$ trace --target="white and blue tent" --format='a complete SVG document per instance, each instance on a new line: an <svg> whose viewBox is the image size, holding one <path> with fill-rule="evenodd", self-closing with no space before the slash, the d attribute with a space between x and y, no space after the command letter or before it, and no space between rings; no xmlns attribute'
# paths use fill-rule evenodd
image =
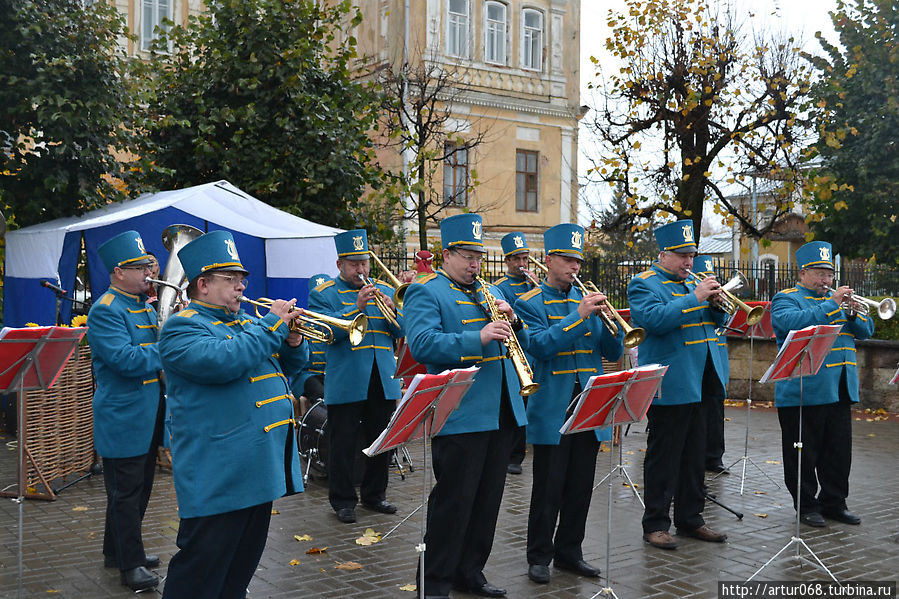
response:
<svg viewBox="0 0 899 599"><path fill-rule="evenodd" d="M318 273L337 274L335 246L332 239L341 229L320 225L279 210L256 199L224 180L184 189L143 195L133 200L111 205L80 216L60 219L9 232L6 239L3 325L18 327L30 322L46 325L55 324L56 300L52 292L40 285L43 280L59 285L73 298L77 266L83 241L93 297L98 298L108 287L109 277L97 253L97 247L116 234L132 229L140 233L147 250L157 255L162 270L169 259L161 240L162 231L171 224L191 225L205 232L224 229L233 233L243 265L251 272L246 293L247 297L298 298L298 305L306 305L309 277ZM68 323L71 313L71 302L62 302L61 322Z"/></svg>

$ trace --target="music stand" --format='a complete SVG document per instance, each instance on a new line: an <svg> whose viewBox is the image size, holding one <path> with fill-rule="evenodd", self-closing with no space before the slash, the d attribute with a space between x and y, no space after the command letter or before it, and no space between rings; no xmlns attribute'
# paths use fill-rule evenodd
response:
<svg viewBox="0 0 899 599"><path fill-rule="evenodd" d="M659 388L668 366L653 364L622 371L590 377L585 390L574 399L575 406L570 416L559 431L563 434L571 434L593 430L597 428L628 424L642 420ZM590 598L593 599L600 594L617 598L611 586L610 569L612 513L612 485L610 479L608 486L606 557L606 575L607 585ZM609 452L610 475L615 470L613 451Z"/></svg>
<svg viewBox="0 0 899 599"><path fill-rule="evenodd" d="M26 475L25 458L29 459L41 482L47 490L49 497L34 496L42 498L55 498L54 492L26 447L25 391L50 389L56 381L79 342L86 332L85 328L38 327L17 329L5 328L0 332L0 393L16 392L17 396L17 493L15 500L18 505L18 597L22 598L22 585L23 565L22 557L23 543L23 507L26 489Z"/></svg>
<svg viewBox="0 0 899 599"><path fill-rule="evenodd" d="M899 368L897 368L897 370L894 374L889 382L889 384L891 384L895 385L899 384Z"/></svg>
<svg viewBox="0 0 899 599"><path fill-rule="evenodd" d="M711 480L715 480L738 463L742 462L741 471L740 496L744 494L747 462L753 466L779 489L779 485L749 456L748 447L750 424L750 417L753 377L754 338L771 339L775 337L771 321L770 302L749 302L750 306L761 305L765 307L764 315L759 322L751 326L746 321L747 313L741 310L737 310L725 326L727 335L737 337L748 338L750 342L748 385L748 393L745 401L746 405L744 447L743 455L733 462L723 471L716 474Z"/></svg>
<svg viewBox="0 0 899 599"><path fill-rule="evenodd" d="M423 477L421 504L384 535L382 539L386 538L421 509L420 540L416 549L419 553L419 575L418 586L420 599L424 599L425 546L424 539L426 527L426 504L428 491L431 485L432 470L427 467L428 442L439 432L472 384L479 367L445 371L438 374L416 374L392 416L386 428L370 446L362 451L369 457L397 448L417 439L423 439L423 467L426 473Z"/></svg>
<svg viewBox="0 0 899 599"><path fill-rule="evenodd" d="M801 496L803 378L817 373L824 361L843 325L816 325L789 332L774 361L760 380L761 383L784 381L799 377L799 407L798 440L793 444L797 451L797 473L795 534L788 543L746 580L749 582L792 545L796 544L796 559L803 561L800 551L801 547L805 548L815 561L810 564L820 566L835 582L839 581L804 541L801 537L800 528Z"/></svg>

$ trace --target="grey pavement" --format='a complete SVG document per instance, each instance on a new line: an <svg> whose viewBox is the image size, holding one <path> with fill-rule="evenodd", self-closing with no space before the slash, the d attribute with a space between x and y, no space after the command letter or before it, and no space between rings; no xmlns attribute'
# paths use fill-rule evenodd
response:
<svg viewBox="0 0 899 599"><path fill-rule="evenodd" d="M612 478L611 587L619 598L717 598L717 580L744 581L792 539L795 529L794 511L782 482L779 427L774 409L753 409L744 495L740 495L742 460L727 475L708 481L710 491L731 508L744 514L743 520L708 502L704 514L710 526L730 535L726 544L712 544L681 537L677 551L665 551L645 545L641 538L641 507L619 474ZM400 508L395 517L357 509L357 524L339 524L328 506L326 481L312 480L304 494L276 501L266 549L249 590L249 598L316 597L391 597L413 599L417 594L400 588L414 582L421 519L417 513L388 538L368 547L355 543L368 527L384 534L421 503L424 477L421 442L409 448L416 469L403 480L393 472L387 497ZM872 422L861 412L854 423L853 463L849 507L863 518L860 527L831 522L824 529L800 528L802 538L839 580L896 580L899 569L899 465L899 420ZM29 500L24 503L23 583L24 597L109 598L133 594L119 583L118 571L103 568L101 550L105 501L101 476L85 479L60 493L56 502ZM507 588L509 597L562 598L591 597L608 584L606 562L608 486L602 485L594 491L584 547L585 558L603 569L603 579L584 579L555 569L549 585L535 585L526 577L525 540L530 488L530 460L526 457L523 475L508 477L492 554L484 573L493 584ZM146 550L161 555L160 577L174 552L178 521L176 502L170 471L159 470L143 529ZM0 498L0 598L17 596L18 507L14 501ZM796 558L795 545L758 575L759 580L822 581L827 575ZM624 465L642 492L642 458L646 437L643 424L632 426L623 443ZM744 445L745 407L727 407L725 464L741 459ZM0 448L1 487L15 481L15 450L8 435ZM596 482L609 470L609 452L599 455ZM345 570L334 567L344 562L358 562L360 569ZM327 548L323 554L306 554L312 547ZM297 536L310 535L313 541L296 541Z"/></svg>

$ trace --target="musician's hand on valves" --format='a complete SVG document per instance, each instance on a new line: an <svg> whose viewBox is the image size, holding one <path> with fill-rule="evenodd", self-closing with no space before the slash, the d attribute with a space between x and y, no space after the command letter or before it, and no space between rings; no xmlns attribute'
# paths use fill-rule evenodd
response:
<svg viewBox="0 0 899 599"><path fill-rule="evenodd" d="M356 304L360 311L364 311L369 301L371 301L376 290L375 286L372 284L365 284L358 292Z"/></svg>
<svg viewBox="0 0 899 599"><path fill-rule="evenodd" d="M379 289L375 289L375 293L379 295L384 304L392 311L396 313L397 311L391 297L384 293Z"/></svg>
<svg viewBox="0 0 899 599"><path fill-rule="evenodd" d="M507 339L513 334L511 326L508 322L501 320L498 321L490 322L481 329L480 334L480 338L482 346L487 344L492 341L501 341Z"/></svg>
<svg viewBox="0 0 899 599"><path fill-rule="evenodd" d="M293 298L289 301L280 299L273 301L271 305L270 312L276 315L283 321L288 324L299 315L300 311L294 311L294 307L297 299Z"/></svg>
<svg viewBox="0 0 899 599"><path fill-rule="evenodd" d="M699 302L704 302L721 293L720 284L713 276L708 276L697 285L693 292Z"/></svg>
<svg viewBox="0 0 899 599"><path fill-rule="evenodd" d="M834 292L831 298L835 301L838 305L843 303L854 291L853 289L848 286L840 286L834 290Z"/></svg>
<svg viewBox="0 0 899 599"><path fill-rule="evenodd" d="M286 340L287 345L291 347L299 347L302 343L304 339L303 335L298 331L291 330Z"/></svg>
<svg viewBox="0 0 899 599"><path fill-rule="evenodd" d="M580 317L585 319L594 314L599 310L599 304L607 297L599 293L589 293L582 298L578 306L577 310Z"/></svg>

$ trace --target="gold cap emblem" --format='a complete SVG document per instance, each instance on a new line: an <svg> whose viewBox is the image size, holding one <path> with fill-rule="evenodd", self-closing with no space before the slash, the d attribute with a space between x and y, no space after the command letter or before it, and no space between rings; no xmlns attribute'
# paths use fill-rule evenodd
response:
<svg viewBox="0 0 899 599"><path fill-rule="evenodd" d="M472 231L473 238L477 240L481 240L482 232L482 223L479 221L474 221Z"/></svg>
<svg viewBox="0 0 899 599"><path fill-rule="evenodd" d="M820 258L822 260L830 261L831 260L831 256L830 249L825 246L823 246L819 248Z"/></svg>
<svg viewBox="0 0 899 599"><path fill-rule="evenodd" d="M226 250L229 256L235 261L239 261L239 258L233 238L224 240L226 246Z"/></svg>
<svg viewBox="0 0 899 599"><path fill-rule="evenodd" d="M353 246L356 251L361 251L364 249L364 245L363 236L353 236Z"/></svg>
<svg viewBox="0 0 899 599"><path fill-rule="evenodd" d="M581 249L582 245L582 234L578 231L573 231L571 237L571 243L572 247L577 249Z"/></svg>
<svg viewBox="0 0 899 599"><path fill-rule="evenodd" d="M524 241L522 237L520 236L516 236L513 238L513 242L516 248L523 248L524 246Z"/></svg>
<svg viewBox="0 0 899 599"><path fill-rule="evenodd" d="M684 240L686 242L693 242L694 240L692 226L689 224L685 224L682 228Z"/></svg>
<svg viewBox="0 0 899 599"><path fill-rule="evenodd" d="M135 240L137 244L138 248L141 253L146 253L145 247L144 245L141 237L136 237Z"/></svg>
<svg viewBox="0 0 899 599"><path fill-rule="evenodd" d="M705 271L708 272L713 270L713 264L711 260L706 260L705 263Z"/></svg>

